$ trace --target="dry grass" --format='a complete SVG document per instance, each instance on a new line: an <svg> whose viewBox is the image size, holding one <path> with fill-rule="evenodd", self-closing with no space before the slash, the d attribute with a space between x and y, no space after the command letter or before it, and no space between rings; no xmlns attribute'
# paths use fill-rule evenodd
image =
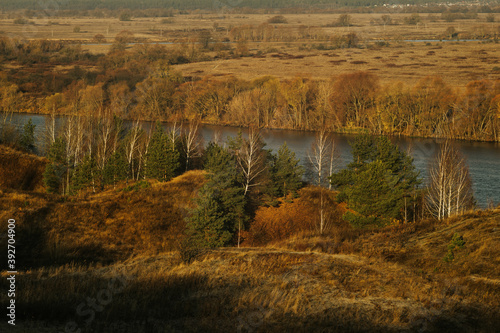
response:
<svg viewBox="0 0 500 333"><path fill-rule="evenodd" d="M0 145L0 189L14 189L18 190L39 192L44 191L43 179L42 175L47 161L45 158L41 158L34 155L21 152L3 145Z"/></svg>
<svg viewBox="0 0 500 333"><path fill-rule="evenodd" d="M331 51L303 50L291 50L284 47L276 50L295 56L303 55L294 59L275 57L278 53L272 53L257 57L232 59L178 65L174 67L179 70L186 76L232 76L249 80L268 75L272 75L281 78L291 78L295 76L302 76L320 79L329 79L344 73L350 73L358 71L367 71L376 74L384 84L399 81L413 85L421 79L430 75L441 76L447 84L456 87L464 87L468 82L487 78L492 79L500 78L499 74L495 71L500 55L500 49L497 44L474 42L445 43L433 42L431 46L421 43L395 43L391 46L377 49L340 49ZM435 54L428 54L432 48ZM487 55L481 54L483 50Z"/></svg>
<svg viewBox="0 0 500 333"><path fill-rule="evenodd" d="M246 80L268 75L285 78L301 75L324 79L343 73L357 71L372 71L381 77L382 81L401 81L413 84L421 78L431 74L443 77L448 84L462 88L470 80L487 78L492 79L499 78L498 63L500 48L494 43L470 42L438 42L446 35L445 31L453 26L462 39L489 36L496 36L500 33L498 23L486 23L486 14L480 14L477 19L459 20L447 23L437 15L432 19L426 14L419 14L423 21L417 25L407 25L403 23L408 14L381 13L377 14L351 14L353 26L347 27L325 27L337 19L338 15L326 14L285 14L288 23L278 25L292 36L304 26L320 31L323 37L279 42L249 42L248 46L251 54L264 54L256 57L221 60L175 66L186 76L232 75ZM25 36L26 27L14 24L11 18L0 19L0 31L9 36L19 36L29 39L53 39L85 43L81 48L97 53L106 53L117 34L124 30L130 30L139 42L185 43L189 45L197 40L201 30L209 30L216 41L230 38L230 28L245 25L259 26L274 15L260 14L238 15L223 13L179 15L164 23L162 18L136 18L129 22L122 22L117 19L85 18L58 18L50 25L48 21L33 19L36 24L29 27L30 34ZM320 44L330 45L327 39L355 32L363 49L342 49L331 51L322 51L311 48ZM107 44L96 45L92 40L96 34L103 34L107 40ZM382 25L380 19L383 14L388 14L397 25ZM423 42L407 43L402 40L435 40L429 45ZM390 47L378 47L375 41L387 41ZM80 33L72 32L75 26L80 26ZM290 55L286 57L276 56L280 53Z"/></svg>
<svg viewBox="0 0 500 333"><path fill-rule="evenodd" d="M469 331L492 332L499 323L499 295L500 291L498 265L500 210L479 216L469 217L443 226L429 223L419 227L383 231L372 235L367 234L359 236L358 251L350 254L332 254L292 250L277 246L265 248L229 248L213 251L189 265L182 264L176 253L165 253L149 256L138 256L109 265L75 266L68 265L50 269L40 268L24 272L19 287L19 306L23 314L31 314L36 325L38 319L56 327L58 322L73 320L82 326L85 318L77 315L74 309L88 297L95 297L114 278L125 278L124 288L97 314L87 331L108 332L113 325L122 325L123 332L203 331L234 332L241 324L244 331L253 330L257 332L282 331L400 332L423 331L449 332L458 330ZM450 232L462 233L467 245L454 262L441 264ZM405 251L414 255L404 258L386 257L394 239L383 241L387 235L406 234ZM375 251L366 245L373 240L382 251ZM483 268L470 271L463 268L466 263ZM425 260L419 264L417 258Z"/></svg>
<svg viewBox="0 0 500 333"><path fill-rule="evenodd" d="M167 183L147 182L124 184L96 194L84 193L77 197L64 198L56 195L39 194L26 192L22 193L7 190L0 194L0 218L4 219L15 218L19 234L16 240L19 245L18 259L24 268L63 264L71 262L83 263L98 262L108 263L112 261L126 258L133 254L175 250L183 232L185 224L184 219L198 189L205 182L204 171L191 171ZM0 232L5 232L7 225L2 225Z"/></svg>
<svg viewBox="0 0 500 333"><path fill-rule="evenodd" d="M174 41L183 38L198 37L197 33L202 29L210 30L217 38L227 37L230 28L245 25L257 26L266 22L275 15L271 14L241 14L215 13L209 14L201 14L178 15L167 20L163 18L135 18L131 21L121 21L117 18L73 17L55 17L51 20L34 18L29 20L35 23L28 25L29 29L22 25L14 24L12 18L0 17L0 30L7 34L23 36L27 39L51 39L85 41L91 41L96 34L102 34L109 42L121 31L128 30L134 33L135 37L145 40L156 42ZM431 18L426 14L420 14L421 22L417 25L406 25L403 20L411 14L375 13L366 13L362 14L350 14L352 25L348 27L326 27L337 19L339 14L283 14L288 22L279 26L296 30L303 25L309 28L319 28L326 34L330 35L335 34L356 33L364 39L373 40L408 39L438 39L446 35L445 31L449 27L454 27L461 38L470 37L474 34L496 32L500 15L496 14L496 22L492 23L486 22L486 14L479 14L477 19L456 20L455 22L445 22L438 14ZM380 22L382 15L389 15L394 25L384 25ZM80 27L80 32L73 32L76 26ZM217 29L213 28L216 23Z"/></svg>

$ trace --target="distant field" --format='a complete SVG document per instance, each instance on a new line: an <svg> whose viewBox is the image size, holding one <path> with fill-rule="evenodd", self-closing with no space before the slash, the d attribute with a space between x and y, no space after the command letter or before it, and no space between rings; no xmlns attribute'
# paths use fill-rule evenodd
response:
<svg viewBox="0 0 500 333"><path fill-rule="evenodd" d="M247 57L194 63L176 66L185 76L198 76L213 75L220 76L233 75L240 78L249 79L269 75L285 78L299 75L325 79L340 73L362 70L375 73L384 81L400 81L413 83L428 75L440 75L447 83L460 87L474 79L500 79L500 47L494 41L440 42L442 38L466 39L487 38L496 39L500 32L500 13L493 17L493 23L488 21L485 14L479 14L477 18L448 22L442 19L440 14L419 14L420 22L414 25L406 24L411 14L386 14L392 23L383 25L382 14L350 14L350 26L331 27L339 18L339 14L283 14L288 23L271 25L274 30L279 29L287 34L282 41L248 41L248 48L253 57ZM115 18L55 18L50 21L33 19L31 24L14 24L14 17L0 19L0 32L7 36L29 39L53 39L84 43L81 47L94 53L107 53L116 35L125 29L132 32L137 42L156 42L192 45L197 42L201 31L209 31L212 42L231 40L231 48L237 47L231 35L231 28L247 25L259 26L275 15L268 14L230 14L222 13L180 15L169 18L135 18L131 21L121 21ZM351 33L356 34L360 48L321 50L324 46L328 49L331 37L344 36ZM294 38L300 29L314 30L315 34L307 38ZM101 45L92 40L97 33L103 35L106 40ZM406 40L433 40L428 42L403 42ZM380 45L383 40L389 44Z"/></svg>
<svg viewBox="0 0 500 333"><path fill-rule="evenodd" d="M38 38L90 41L97 34L102 34L107 38L111 39L122 30L128 30L132 32L139 38L146 38L151 41L173 41L179 38L193 37L193 33L203 29L211 29L217 37L226 37L231 28L242 25L252 25L256 26L267 22L275 14L238 14L214 13L212 14L198 14L182 15L166 18L134 18L130 21L121 21L116 18L88 18L56 17L50 20L46 19L26 19L34 23L26 25L14 24L14 17L5 18L5 14L0 20L0 31L6 34L19 35L29 39ZM357 34L363 39L371 40L390 39L438 39L446 34L447 27L454 27L457 33L462 35L499 34L500 20L500 14L493 14L493 22L487 22L486 14L480 14L474 19L463 19L450 22L441 19L441 14L419 14L421 22L414 25L405 24L405 18L409 18L412 14L392 14L388 12L373 14L349 14L351 26L337 27L327 27L338 20L340 14L283 14L288 23L282 24L271 24L275 27L288 27L296 30L299 26L314 27L320 27L326 35L341 34L353 32ZM384 25L382 19L382 15L388 15L392 24ZM80 27L80 32L73 32L75 26Z"/></svg>
<svg viewBox="0 0 500 333"><path fill-rule="evenodd" d="M266 75L272 75L282 78L287 78L295 76L310 76L314 78L326 79L344 73L362 70L372 72L379 76L383 82L398 81L413 83L428 75L437 75L442 77L447 83L458 87L463 86L472 80L500 78L500 49L497 44L484 44L477 42L447 43L433 43L427 46L423 43L401 43L391 47L374 50L366 49L342 49L322 52L314 51L287 51L285 46L279 50L284 53L273 53L260 57L244 58L186 64L174 67L187 76L217 75L215 76L234 75L240 78L251 79Z"/></svg>

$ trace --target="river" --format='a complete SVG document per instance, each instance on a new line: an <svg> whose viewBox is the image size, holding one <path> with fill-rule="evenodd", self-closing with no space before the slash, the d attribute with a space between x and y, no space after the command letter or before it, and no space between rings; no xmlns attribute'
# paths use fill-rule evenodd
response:
<svg viewBox="0 0 500 333"><path fill-rule="evenodd" d="M483 208L487 207L489 203L500 204L500 143L455 141L456 145L467 158L473 183L474 194L478 205ZM267 149L272 149L275 153L285 141L304 166L308 160L308 153L315 138L315 132L284 130L276 130L264 129L262 133ZM402 149L406 150L410 149L416 167L420 172L425 181L427 177L427 169L439 147L441 140L417 138L396 137L391 139ZM18 126L21 126L31 118L36 127L35 134L37 143L43 143L45 123L48 119L45 115L22 114L13 114L11 121ZM338 163L338 169L345 167L352 159L349 142L353 139L354 135L334 134L335 142L339 152ZM236 136L240 129L235 127L203 125L200 132L206 144L217 134L223 141L229 136ZM246 130L241 129L244 137ZM61 122L62 118L57 121Z"/></svg>

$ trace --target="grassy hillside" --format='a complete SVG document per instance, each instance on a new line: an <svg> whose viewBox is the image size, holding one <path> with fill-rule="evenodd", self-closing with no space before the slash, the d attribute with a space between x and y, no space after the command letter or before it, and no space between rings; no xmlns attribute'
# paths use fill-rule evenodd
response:
<svg viewBox="0 0 500 333"><path fill-rule="evenodd" d="M87 192L71 198L3 187L0 193L0 220L16 219L16 260L19 272L16 281L17 326L8 328L9 332L115 332L364 332L494 332L500 323L500 209L477 212L444 222L429 221L397 225L378 230L355 230L343 229L328 237L311 234L302 234L262 247L226 248L206 252L189 265L183 263L176 249L184 227L184 218L193 204L192 200L205 180L203 171L191 171L166 183L150 182L125 183L98 193ZM7 272L3 269L0 288L8 290ZM0 300L4 305L8 301L6 293L1 293ZM6 249L6 237L0 237L0 247ZM0 233L6 235L6 226L3 222ZM4 320L0 325L0 331L7 330Z"/></svg>
<svg viewBox="0 0 500 333"><path fill-rule="evenodd" d="M19 233L15 241L19 244L18 257L19 263L27 268L43 265L62 264L72 262L82 263L87 262L109 262L126 258L132 254L145 253L156 253L160 251L171 251L175 249L185 226L184 218L198 189L204 182L204 171L191 171L167 183L151 182L146 181L120 185L96 194L90 192L67 198L54 195L29 192L21 192L5 190L0 195L0 219L5 220L12 218L16 219ZM7 225L3 224L0 228L0 232L6 232Z"/></svg>
<svg viewBox="0 0 500 333"><path fill-rule="evenodd" d="M4 145L0 145L0 189L12 189L38 192L43 191L43 185L42 176L47 160L43 158L30 154L24 153Z"/></svg>
<svg viewBox="0 0 500 333"><path fill-rule="evenodd" d="M333 254L308 251L296 251L280 245L266 248L226 248L211 252L190 265L182 264L175 252L138 256L108 265L69 265L51 268L40 268L24 272L19 286L19 302L23 318L31 317L38 326L64 327L66 321L74 321L83 329L88 316L77 316L75 308L89 297L95 297L115 279L119 280L120 289L90 324L87 331L114 332L118 326L125 332L185 332L206 331L210 332L247 331L263 332L282 331L403 332L408 331L437 332L466 331L493 332L499 323L500 278L498 268L500 241L500 210L477 217L470 217L445 226L433 226L434 231L416 231L408 237L404 247L408 256L396 260L393 252L399 247L389 241L374 243L380 251L370 251L365 243L377 241L383 234L365 235L360 242L361 247L350 252ZM450 232L463 232L466 243L464 249L457 251L456 259L448 263L444 262ZM286 245L300 244L299 239ZM488 230L490 234L485 238L483 232Z"/></svg>

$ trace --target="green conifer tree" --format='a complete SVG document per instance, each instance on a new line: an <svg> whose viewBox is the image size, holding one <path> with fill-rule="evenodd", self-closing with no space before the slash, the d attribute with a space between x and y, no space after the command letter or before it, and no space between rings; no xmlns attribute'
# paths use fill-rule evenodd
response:
<svg viewBox="0 0 500 333"><path fill-rule="evenodd" d="M403 217L404 211L416 197L416 189L420 183L419 174L415 169L412 158L402 151L386 137L375 138L371 136L364 135L359 137L351 144L352 148L353 160L346 168L337 173L333 174L330 178L332 185L339 190L337 199L348 203L349 208L353 209L357 213L346 213L345 218L352 224L358 227L387 224L391 219L399 219Z"/></svg>
<svg viewBox="0 0 500 333"><path fill-rule="evenodd" d="M65 154L66 144L64 140L58 137L55 142L50 146L49 151L47 157L50 162L46 166L43 176L44 183L46 187L47 192L52 193L56 193L60 192L65 176L68 171L65 158Z"/></svg>
<svg viewBox="0 0 500 333"><path fill-rule="evenodd" d="M160 122L156 123L154 132L153 132L146 157L146 177L156 179L160 181L168 181L176 175L180 167L180 154L177 148L170 143L168 137L164 132Z"/></svg>
<svg viewBox="0 0 500 333"><path fill-rule="evenodd" d="M299 165L299 160L295 157L295 153L290 150L285 142L279 149L277 154L272 164L271 173L274 188L277 196L282 197L291 193L295 195L302 185L302 176L304 172L303 167Z"/></svg>
<svg viewBox="0 0 500 333"><path fill-rule="evenodd" d="M30 118L28 122L23 126L23 132L20 139L20 145L22 149L28 152L34 152L35 150L35 139L34 132L36 127L37 126L32 123L32 119Z"/></svg>
<svg viewBox="0 0 500 333"><path fill-rule="evenodd" d="M242 187L238 181L238 175L235 158L228 150L214 143L210 143L206 149L205 158L205 168L208 172L208 182L200 189L198 197L196 201L198 207L193 210L188 225L188 234L195 242L199 247L217 247L227 245L232 239L236 231L243 226L246 221L245 208L245 198Z"/></svg>
<svg viewBox="0 0 500 333"><path fill-rule="evenodd" d="M128 174L128 164L125 153L124 149L121 148L116 150L116 152L111 155L106 164L104 168L102 177L102 181L104 185L114 185L118 182L126 179Z"/></svg>
<svg viewBox="0 0 500 333"><path fill-rule="evenodd" d="M72 182L72 190L77 191L91 186L96 178L98 173L98 169L97 164L94 158L90 156L86 156L81 163L76 166L73 173Z"/></svg>

